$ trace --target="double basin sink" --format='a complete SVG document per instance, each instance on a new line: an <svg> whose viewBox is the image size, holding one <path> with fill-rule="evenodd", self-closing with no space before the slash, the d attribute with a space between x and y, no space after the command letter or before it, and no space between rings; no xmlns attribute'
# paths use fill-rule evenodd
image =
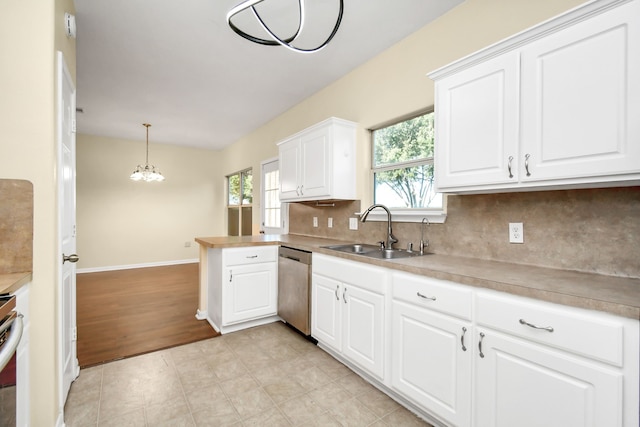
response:
<svg viewBox="0 0 640 427"><path fill-rule="evenodd" d="M378 259L393 259L408 258L417 256L426 255L426 253L421 254L419 251L410 251L398 249L383 249L378 245L355 243L357 244L349 244L326 246L324 248L337 251L339 252L365 256L366 257Z"/></svg>

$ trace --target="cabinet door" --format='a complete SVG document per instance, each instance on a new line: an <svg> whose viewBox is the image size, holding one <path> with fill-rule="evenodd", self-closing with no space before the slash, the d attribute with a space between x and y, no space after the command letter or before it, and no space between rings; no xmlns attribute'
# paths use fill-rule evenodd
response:
<svg viewBox="0 0 640 427"><path fill-rule="evenodd" d="M226 268L223 284L222 295L222 320L224 325L276 314L277 310L277 279L275 263L260 263L262 264L245 265Z"/></svg>
<svg viewBox="0 0 640 427"><path fill-rule="evenodd" d="M344 330L342 349L344 355L381 380L384 380L384 296L349 284L343 284L342 295L341 295L343 315L343 332Z"/></svg>
<svg viewBox="0 0 640 427"><path fill-rule="evenodd" d="M532 343L487 329L480 329L484 336L481 342L483 358L476 357L476 408L477 425L499 427L573 427L622 426L623 374L619 371Z"/></svg>
<svg viewBox="0 0 640 427"><path fill-rule="evenodd" d="M314 130L302 136L300 140L301 160L301 169L300 192L302 196L306 198L310 197L327 196L331 194L331 179L330 148L329 128L325 126L318 129Z"/></svg>
<svg viewBox="0 0 640 427"><path fill-rule="evenodd" d="M318 274L312 274L312 308L311 319L312 336L322 343L340 352L342 340L342 328L341 303L340 297L342 290L341 283L337 281Z"/></svg>
<svg viewBox="0 0 640 427"><path fill-rule="evenodd" d="M425 309L394 300L392 311L392 386L399 392L429 412L433 413L447 422L460 427L470 425L471 417L471 371L472 363L471 328L469 324L463 321Z"/></svg>
<svg viewBox="0 0 640 427"><path fill-rule="evenodd" d="M435 163L436 185L439 190L458 187L517 182L518 121L519 101L519 56L517 52L512 52L479 64L436 82L436 140ZM511 175L509 171L509 157L515 159L511 163Z"/></svg>
<svg viewBox="0 0 640 427"><path fill-rule="evenodd" d="M301 174L300 153L300 147L299 138L295 138L279 145L279 164L280 186L280 200L296 199L299 195L299 182Z"/></svg>
<svg viewBox="0 0 640 427"><path fill-rule="evenodd" d="M571 26L522 48L522 156L528 155L529 176L524 169L525 157L520 157L522 182L569 178L580 179L609 176L608 180L616 180L614 175L640 172L640 127L637 122L640 114L640 3L635 1Z"/></svg>

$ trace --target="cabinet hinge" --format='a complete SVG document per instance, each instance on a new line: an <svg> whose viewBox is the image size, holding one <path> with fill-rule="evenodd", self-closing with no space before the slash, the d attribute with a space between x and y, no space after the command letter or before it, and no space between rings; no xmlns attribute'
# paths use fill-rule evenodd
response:
<svg viewBox="0 0 640 427"><path fill-rule="evenodd" d="M77 327L73 327L72 330L72 341L77 341Z"/></svg>
<svg viewBox="0 0 640 427"><path fill-rule="evenodd" d="M76 119L72 119L71 124L71 130L74 134L76 131Z"/></svg>

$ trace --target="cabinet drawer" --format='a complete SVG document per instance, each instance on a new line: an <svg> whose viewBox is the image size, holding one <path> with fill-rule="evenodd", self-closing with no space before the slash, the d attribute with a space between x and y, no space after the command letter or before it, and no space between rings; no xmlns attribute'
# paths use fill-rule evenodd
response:
<svg viewBox="0 0 640 427"><path fill-rule="evenodd" d="M387 279L387 270L383 268L373 266L355 261L351 261L345 260L335 257L314 253L312 264L313 273L322 275L336 280L340 282L358 286L364 289L381 294L385 294Z"/></svg>
<svg viewBox="0 0 640 427"><path fill-rule="evenodd" d="M604 314L587 312L580 309L552 304L509 295L479 292L476 299L477 324L486 326L534 341L569 351L617 366L623 366L623 344L624 324Z"/></svg>
<svg viewBox="0 0 640 427"><path fill-rule="evenodd" d="M405 273L394 273L392 277L392 294L394 299L400 300L447 314L456 316L465 319L471 319L472 295L473 295L471 290L451 282Z"/></svg>
<svg viewBox="0 0 640 427"><path fill-rule="evenodd" d="M268 262L275 262L277 259L278 246L250 246L252 247L232 248L225 248L223 251L224 265L227 266L235 265L252 264Z"/></svg>

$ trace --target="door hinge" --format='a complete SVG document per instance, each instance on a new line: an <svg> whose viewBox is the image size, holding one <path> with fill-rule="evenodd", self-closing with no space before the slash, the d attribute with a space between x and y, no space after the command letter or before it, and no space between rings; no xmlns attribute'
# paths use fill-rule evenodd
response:
<svg viewBox="0 0 640 427"><path fill-rule="evenodd" d="M72 330L72 341L77 341L77 327L73 327Z"/></svg>
<svg viewBox="0 0 640 427"><path fill-rule="evenodd" d="M71 124L71 130L74 134L76 131L76 119L72 119Z"/></svg>

